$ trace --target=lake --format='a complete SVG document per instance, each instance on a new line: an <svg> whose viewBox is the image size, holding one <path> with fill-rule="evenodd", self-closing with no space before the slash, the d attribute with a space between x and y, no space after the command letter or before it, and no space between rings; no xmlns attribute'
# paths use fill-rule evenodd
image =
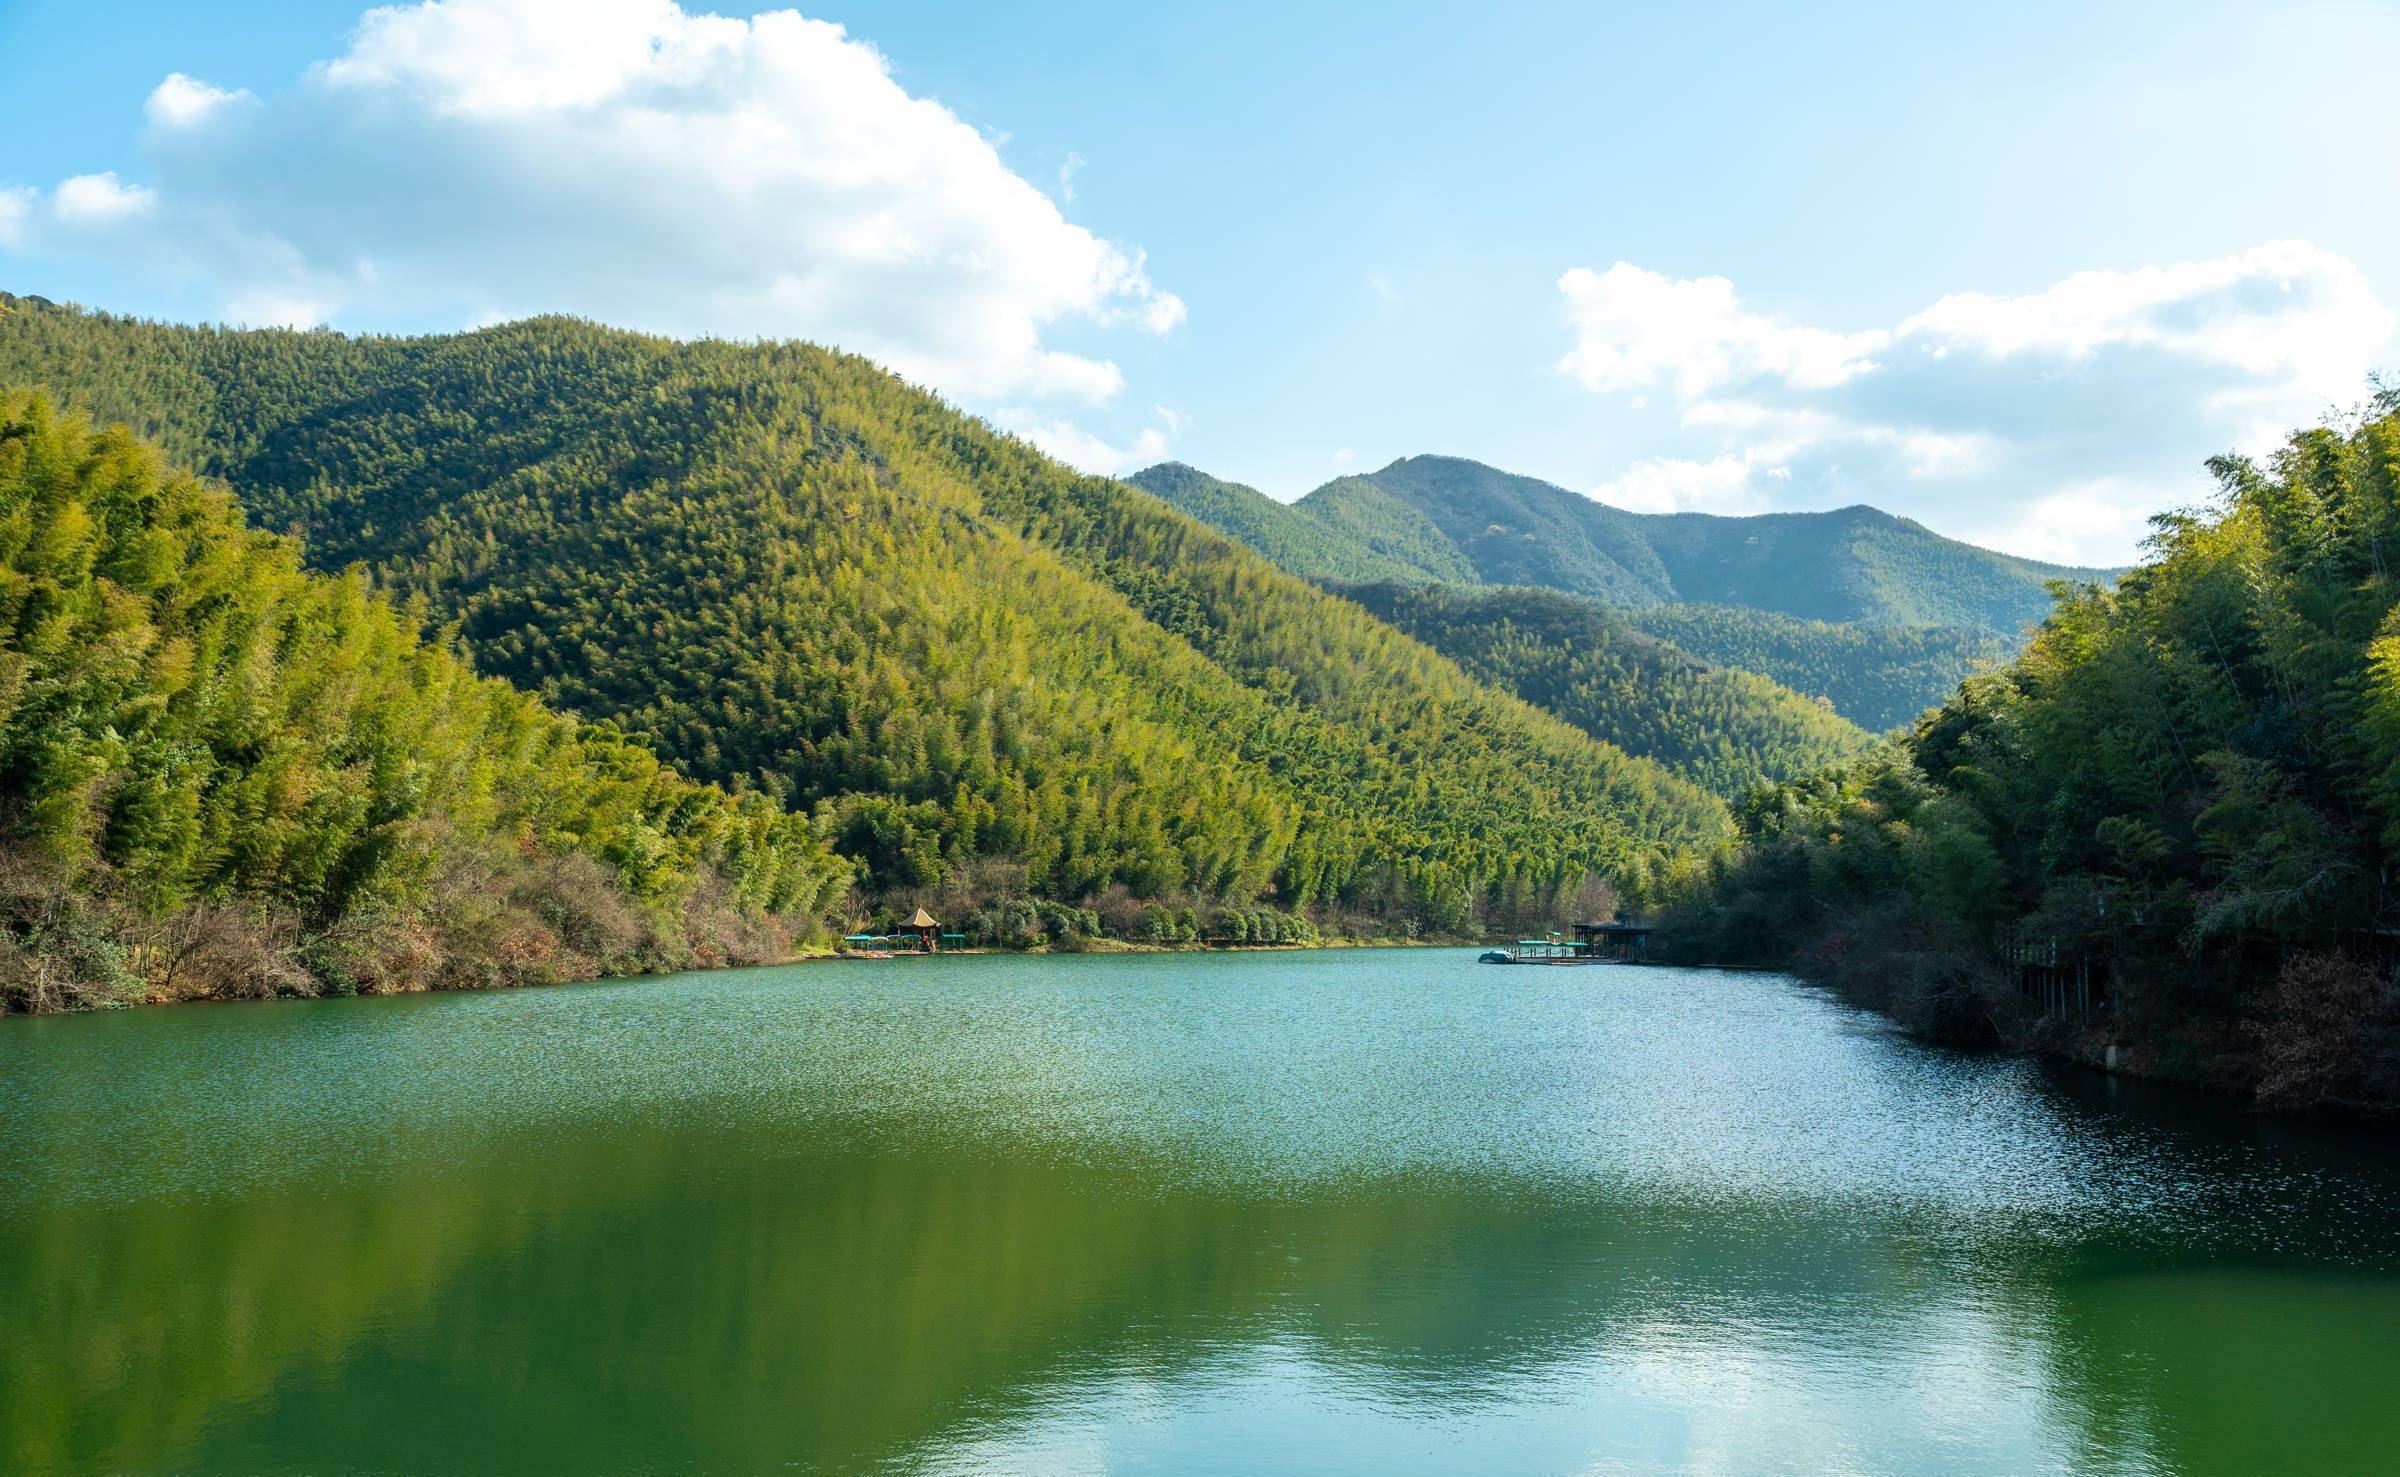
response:
<svg viewBox="0 0 2400 1477"><path fill-rule="evenodd" d="M13 1473L1429 1472L2348 1473L2400 1470L2400 1150L2361 1133L2253 1119L2227 1106L2010 1059L1930 1050L1810 990L1771 976L1651 969L1491 969L1454 949L1285 954L979 957L739 971L511 993L200 1007L1 1022L0 1468Z"/></svg>

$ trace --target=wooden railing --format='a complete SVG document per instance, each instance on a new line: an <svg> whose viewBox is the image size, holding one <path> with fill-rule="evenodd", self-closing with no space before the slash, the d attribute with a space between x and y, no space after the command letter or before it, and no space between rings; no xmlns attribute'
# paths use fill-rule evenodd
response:
<svg viewBox="0 0 2400 1477"><path fill-rule="evenodd" d="M2009 946L2005 955L2015 971L2019 992L2038 1005L2044 1014L2088 1018L2111 1007L2105 969L2096 970L2091 961L2070 955L2063 957L2055 939L2040 942L2020 940Z"/></svg>

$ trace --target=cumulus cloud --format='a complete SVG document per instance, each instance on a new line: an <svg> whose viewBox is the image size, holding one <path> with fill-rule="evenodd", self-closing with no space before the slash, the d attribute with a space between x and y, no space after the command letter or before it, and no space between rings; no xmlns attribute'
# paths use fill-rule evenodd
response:
<svg viewBox="0 0 2400 1477"><path fill-rule="evenodd" d="M1703 512L1725 514L1745 514L1766 511L1767 502L1756 457L1748 454L1724 454L1705 460L1654 458L1637 462L1616 478L1595 489L1592 495L1613 505L1641 513Z"/></svg>
<svg viewBox="0 0 2400 1477"><path fill-rule="evenodd" d="M1045 414L1019 405L996 410L993 422L1052 457L1086 473L1103 476L1117 476L1167 459L1185 417L1166 406L1155 407L1158 424L1141 429L1127 444L1116 444L1069 419Z"/></svg>
<svg viewBox="0 0 2400 1477"><path fill-rule="evenodd" d="M667 334L813 338L866 354L954 395L1104 401L1124 383L1114 362L1055 342L1065 327L1166 334L1184 319L1183 303L1151 282L1141 253L1067 220L1051 197L1007 167L992 142L934 100L909 94L877 51L839 26L782 10L743 20L690 12L670 0L440 0L368 11L343 54L313 67L289 89L258 98L175 73L146 103L149 180L140 186L90 175L0 205L0 239L18 251L117 257L206 285L230 317L249 322L477 322L560 309Z"/></svg>
<svg viewBox="0 0 2400 1477"><path fill-rule="evenodd" d="M151 190L124 184L113 171L71 177L62 181L53 192L50 204L55 219L70 225L109 225L134 219L147 213L156 202Z"/></svg>
<svg viewBox="0 0 2400 1477"><path fill-rule="evenodd" d="M154 127L172 129L196 126L221 109L252 98L246 90L223 90L179 72L172 73L155 88L145 103L145 116Z"/></svg>
<svg viewBox="0 0 2400 1477"><path fill-rule="evenodd" d="M69 253L101 249L146 224L156 210L157 200L153 191L121 180L113 171L68 177L47 192L20 186L0 185L0 248L13 251L46 250Z"/></svg>
<svg viewBox="0 0 2400 1477"><path fill-rule="evenodd" d="M1578 267L1564 274L1558 282L1577 341L1559 367L1595 391L1627 390L1670 380L1685 395L1702 394L1732 382L1767 376L1809 388L1837 385L1872 366L1867 357L1889 342L1884 333L1839 334L1741 310L1729 280L1719 277L1677 281L1621 261L1602 274Z"/></svg>
<svg viewBox="0 0 2400 1477"><path fill-rule="evenodd" d="M2024 296L1956 292L1890 327L1836 333L1745 308L1725 279L1674 280L1622 262L1604 272L1572 270L1558 281L1574 343L1557 368L1600 394L1665 388L1677 398L1680 431L1705 454L1640 461L1594 494L1627 507L1729 511L1867 500L1956 534L2040 557L2115 562L2133 557L2149 513L2196 500L2200 460L2226 448L2256 450L2356 399L2399 320L2351 261L2304 242L2274 242L2221 258L2134 270L2083 272Z"/></svg>

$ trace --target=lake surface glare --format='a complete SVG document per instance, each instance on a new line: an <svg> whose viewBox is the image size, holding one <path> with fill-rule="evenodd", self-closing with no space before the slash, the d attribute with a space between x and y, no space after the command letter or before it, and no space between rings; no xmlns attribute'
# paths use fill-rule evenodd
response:
<svg viewBox="0 0 2400 1477"><path fill-rule="evenodd" d="M2360 1132L2255 1119L2227 1106L2015 1059L1940 1052L1778 977L1655 969L1488 969L1457 950L947 958L714 973L546 990L1 1019L0 1469L11 1473L1502 1472L2314 1474L2400 1472L2400 1148Z"/></svg>

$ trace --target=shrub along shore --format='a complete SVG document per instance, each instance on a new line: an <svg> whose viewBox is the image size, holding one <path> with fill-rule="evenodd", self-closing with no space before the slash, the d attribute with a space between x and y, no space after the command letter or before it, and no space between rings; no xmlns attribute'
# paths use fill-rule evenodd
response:
<svg viewBox="0 0 2400 1477"><path fill-rule="evenodd" d="M2299 432L2265 463L2230 456L2211 462L2222 492L2214 507L2156 518L2149 560L2114 584L2061 587L2054 611L2016 662L1974 678L1885 751L1800 782L1755 790L1737 810L1743 841L1726 855L1683 860L1643 889L1660 908L1670 954L1693 962L1771 964L1829 984L1940 1041L2031 1046L2168 1079L2246 1094L2267 1107L2400 1113L2400 644L2400 391L2388 391L2348 422Z"/></svg>

